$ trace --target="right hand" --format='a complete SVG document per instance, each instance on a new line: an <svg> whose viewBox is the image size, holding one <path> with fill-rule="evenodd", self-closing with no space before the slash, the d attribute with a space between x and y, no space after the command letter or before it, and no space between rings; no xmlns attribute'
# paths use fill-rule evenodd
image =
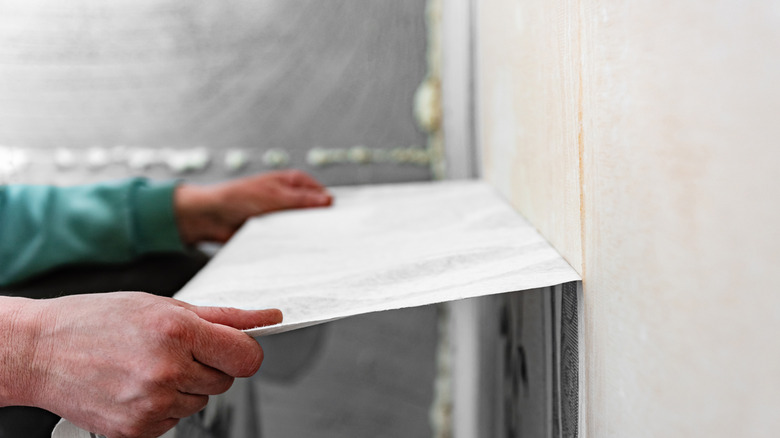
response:
<svg viewBox="0 0 780 438"><path fill-rule="evenodd" d="M264 174L241 178L213 186L199 186L184 184L177 187L174 196L174 205L179 231L183 242L189 245L204 241L226 242L248 218L255 216L281 210L330 206L333 200L327 189L307 173L295 170L269 172Z"/></svg>
<svg viewBox="0 0 780 438"><path fill-rule="evenodd" d="M279 310L261 310L247 311L229 308L197 307L172 299L135 292L119 292L107 294L78 295L48 300L33 301L32 308L37 308L37 330L33 357L26 377L30 378L26 403L52 411L82 428L111 438L140 437L157 437L176 425L179 420L204 408L210 396L228 391L235 377L249 377L257 371L263 359L262 349L254 339L239 330L281 322L282 316Z"/></svg>

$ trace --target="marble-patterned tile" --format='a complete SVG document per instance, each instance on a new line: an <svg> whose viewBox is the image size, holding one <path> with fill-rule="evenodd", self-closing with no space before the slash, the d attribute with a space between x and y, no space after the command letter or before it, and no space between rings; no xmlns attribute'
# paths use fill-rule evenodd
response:
<svg viewBox="0 0 780 438"><path fill-rule="evenodd" d="M276 326L248 330L254 336L280 332L363 313L423 305L472 297L530 289L579 280L579 276L549 244L487 184L481 181L442 182L332 188L336 203L330 208L289 211L262 216L249 221L200 273L175 297L194 304L229 306L243 308L280 308L284 314L284 322Z"/></svg>

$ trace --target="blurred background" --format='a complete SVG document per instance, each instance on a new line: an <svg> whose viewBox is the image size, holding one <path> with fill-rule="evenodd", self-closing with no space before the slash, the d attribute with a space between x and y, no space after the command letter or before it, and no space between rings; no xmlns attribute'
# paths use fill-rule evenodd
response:
<svg viewBox="0 0 780 438"><path fill-rule="evenodd" d="M376 1L244 0L189 2L178 0L106 1L0 0L0 146L12 163L4 165L6 177L21 182L70 184L139 174L160 178L181 177L202 183L271 169L292 167L305 169L329 185L430 179L425 134L417 128L413 115L414 92L426 76L425 2L421 0Z"/></svg>

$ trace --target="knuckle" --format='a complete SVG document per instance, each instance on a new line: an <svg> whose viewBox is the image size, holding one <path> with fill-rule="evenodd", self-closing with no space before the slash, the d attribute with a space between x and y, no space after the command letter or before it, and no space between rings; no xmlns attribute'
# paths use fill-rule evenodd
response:
<svg viewBox="0 0 780 438"><path fill-rule="evenodd" d="M232 308L226 307L214 307L214 312L218 313L220 318L228 318L233 315L231 314L234 312Z"/></svg>
<svg viewBox="0 0 780 438"><path fill-rule="evenodd" d="M282 186L278 186L274 185L275 186L271 186L267 187L268 194L272 197L279 197L283 195L284 194L284 190Z"/></svg>
<svg viewBox="0 0 780 438"><path fill-rule="evenodd" d="M185 374L180 365L174 362L161 361L157 365L150 368L150 373L147 378L149 381L150 386L160 386L167 387L174 386L182 382Z"/></svg>
<svg viewBox="0 0 780 438"><path fill-rule="evenodd" d="M186 327L178 318L162 317L155 321L156 329L165 339L178 341L184 338L187 333Z"/></svg>
<svg viewBox="0 0 780 438"><path fill-rule="evenodd" d="M305 176L304 172L300 170L296 169L290 169L292 170L288 170L288 175L291 179L295 180L304 178Z"/></svg>
<svg viewBox="0 0 780 438"><path fill-rule="evenodd" d="M158 433L161 423L160 419L170 417L170 413L175 406L176 396L170 392L165 392L158 391L148 396L138 400L129 406L121 423L116 427L112 433L105 435L111 437L134 438L159 436L173 425Z"/></svg>
<svg viewBox="0 0 780 438"><path fill-rule="evenodd" d="M124 438L135 438L142 437L144 433L145 429L144 425L140 422L136 421L132 421L124 424L119 428L117 435Z"/></svg>
<svg viewBox="0 0 780 438"><path fill-rule="evenodd" d="M175 401L175 397L170 394L165 394L163 395L158 395L151 398L144 408L145 412L144 411L145 417L150 418L154 416L159 416L168 412L173 408Z"/></svg>

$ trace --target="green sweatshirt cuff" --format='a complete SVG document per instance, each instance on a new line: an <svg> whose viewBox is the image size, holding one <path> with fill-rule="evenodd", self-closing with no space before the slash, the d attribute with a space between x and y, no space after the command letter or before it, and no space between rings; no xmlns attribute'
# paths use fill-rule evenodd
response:
<svg viewBox="0 0 780 438"><path fill-rule="evenodd" d="M176 221L174 206L174 192L179 181L159 182L151 182L147 180L139 180L133 192L134 218L136 242L136 249L139 254L154 252L161 252L184 251L185 247L182 243Z"/></svg>

